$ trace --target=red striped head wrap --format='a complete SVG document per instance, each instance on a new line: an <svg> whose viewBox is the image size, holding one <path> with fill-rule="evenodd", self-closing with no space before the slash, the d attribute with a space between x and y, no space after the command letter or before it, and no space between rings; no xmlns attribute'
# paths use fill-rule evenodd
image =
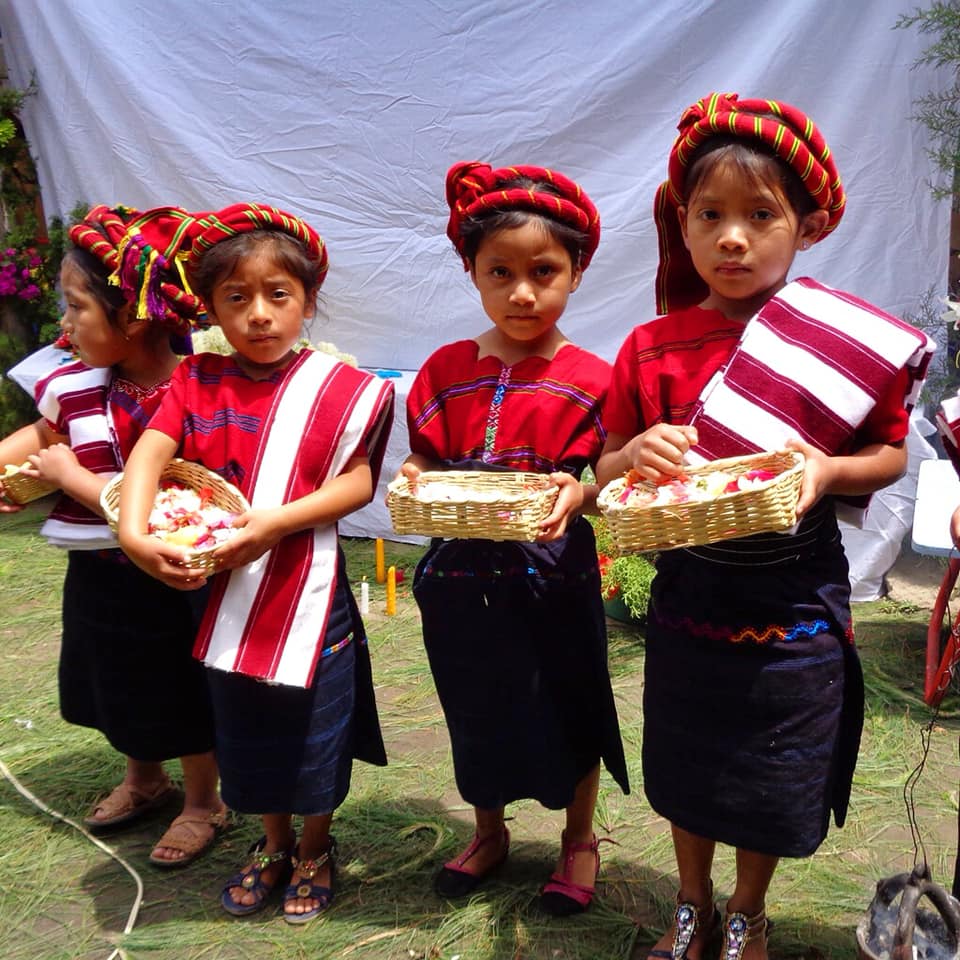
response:
<svg viewBox="0 0 960 960"><path fill-rule="evenodd" d="M818 239L822 239L837 226L843 214L846 200L844 190L829 147L811 119L795 107L777 101L756 99L739 100L737 94L713 93L685 109L678 125L679 134L673 145L668 162L668 179L657 189L654 211L658 231L660 255L656 285L657 309L660 314L700 303L708 294L708 288L696 272L683 240L676 209L683 204L686 173L701 146L712 138L720 136L753 140L766 145L784 163L796 172L818 208L827 211L828 225Z"/></svg>
<svg viewBox="0 0 960 960"><path fill-rule="evenodd" d="M457 250L463 256L462 223L467 219L497 210L527 210L568 225L586 234L587 240L578 266L585 271L598 247L600 236L600 219L596 207L579 185L559 172L535 166L515 166L495 169L481 162L460 162L451 167L446 176L446 198L451 211L446 233ZM527 179L552 186L556 192L524 186L511 186L511 182Z"/></svg>
<svg viewBox="0 0 960 960"><path fill-rule="evenodd" d="M182 273L180 249L186 229L192 220L186 211L176 207L161 207L142 213L131 208L97 205L90 210L81 222L68 228L68 237L75 246L92 254L112 272L108 281L120 287L126 299L135 306L137 319L148 319L159 322L178 335L187 334L202 310L202 303L192 293Z"/></svg>
<svg viewBox="0 0 960 960"><path fill-rule="evenodd" d="M67 232L69 240L79 249L87 251L107 267L111 272L116 269L119 262L118 248L126 233L129 222L140 215L139 211L129 207L119 206L112 208L101 204L93 207L88 211L82 221L69 227Z"/></svg>
<svg viewBox="0 0 960 960"><path fill-rule="evenodd" d="M217 243L246 232L258 230L271 230L284 233L292 237L303 245L309 257L316 265L316 279L318 288L323 284L328 268L328 256L324 242L317 232L300 218L271 206L248 202L232 204L217 212L197 215L196 220L190 231L191 246L187 258L187 269L194 269L207 251Z"/></svg>

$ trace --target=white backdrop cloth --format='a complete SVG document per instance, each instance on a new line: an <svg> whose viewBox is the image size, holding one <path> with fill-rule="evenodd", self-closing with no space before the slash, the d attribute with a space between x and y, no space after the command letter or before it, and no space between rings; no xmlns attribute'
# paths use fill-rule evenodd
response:
<svg viewBox="0 0 960 960"><path fill-rule="evenodd" d="M831 0L682 0L654 3L535 0L522 4L457 0L162 0L0 0L0 26L12 84L25 87L35 73L39 89L21 113L39 168L47 215L68 213L79 201L214 208L245 198L271 203L306 217L327 240L332 264L324 289L325 313L310 334L356 356L362 366L415 370L439 344L483 331L488 321L445 235L444 175L454 161L480 159L499 165L523 162L556 167L580 182L599 207L603 228L599 251L560 325L570 338L611 361L631 326L653 317L657 244L651 208L683 108L713 90L786 100L809 112L824 132L848 191L848 211L835 234L798 258L794 270L863 297L900 316L913 309L927 289L945 290L949 205L935 202L926 181L933 178L925 127L911 119L914 99L952 78L914 63L930 37L892 26L907 7L902 0L842 4Z"/></svg>
<svg viewBox="0 0 960 960"><path fill-rule="evenodd" d="M320 316L308 334L355 355L361 365L414 371L439 344L481 332L489 322L445 235L444 175L452 162L469 159L554 166L580 182L601 210L601 247L560 325L570 338L611 361L632 325L653 317L657 247L651 208L683 108L714 89L788 101L811 113L831 146L848 193L848 211L835 234L797 259L795 271L848 290L901 317L916 309L924 292L945 290L949 205L933 200L928 183L936 180L925 127L910 118L916 98L949 83L946 73L914 65L930 37L892 27L905 8L902 0L839 4L832 0L679 0L675 3L574 3L569 0L533 0L523 5L457 0L275 0L0 0L0 26L12 84L24 87L35 74L39 88L21 113L37 162L47 214L67 214L77 203L178 204L194 209L216 208L243 198L271 203L302 215L324 235L332 258ZM390 479L406 449L403 403L411 374L398 383L398 408L381 486ZM391 535L380 489L377 502L344 524L344 532Z"/></svg>

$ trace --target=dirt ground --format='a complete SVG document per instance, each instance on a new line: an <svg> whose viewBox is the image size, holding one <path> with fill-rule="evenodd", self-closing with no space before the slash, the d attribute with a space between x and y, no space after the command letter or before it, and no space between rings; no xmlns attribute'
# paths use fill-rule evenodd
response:
<svg viewBox="0 0 960 960"><path fill-rule="evenodd" d="M888 597L898 602L908 603L927 608L932 607L946 567L945 559L916 553L906 544L896 562L885 578L888 590Z"/></svg>

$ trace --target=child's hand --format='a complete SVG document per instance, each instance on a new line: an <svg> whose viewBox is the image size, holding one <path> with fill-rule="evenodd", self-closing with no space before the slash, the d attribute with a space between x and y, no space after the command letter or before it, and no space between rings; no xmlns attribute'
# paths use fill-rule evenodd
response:
<svg viewBox="0 0 960 960"><path fill-rule="evenodd" d="M415 495L417 481L422 471L418 465L408 460L401 467L398 471L395 480L406 478L411 493Z"/></svg>
<svg viewBox="0 0 960 960"><path fill-rule="evenodd" d="M960 505L953 512L950 523L950 531L952 540L955 546L960 550Z"/></svg>
<svg viewBox="0 0 960 960"><path fill-rule="evenodd" d="M121 545L126 555L141 569L169 586L182 591L197 590L206 584L206 573L200 568L186 566L186 552L181 548L166 543L159 538L148 534L140 534L132 537L124 537Z"/></svg>
<svg viewBox="0 0 960 960"><path fill-rule="evenodd" d="M683 472L683 458L693 444L697 443L697 432L695 427L687 425L674 425L659 423L633 438L624 446L623 451L631 467L639 472L646 480L657 481L666 476L675 476Z"/></svg>
<svg viewBox="0 0 960 960"><path fill-rule="evenodd" d="M214 555L217 561L217 570L231 570L245 565L259 558L279 542L288 532L282 524L282 508L254 508L233 519L233 527L238 531L216 550Z"/></svg>
<svg viewBox="0 0 960 960"><path fill-rule="evenodd" d="M820 450L798 439L793 439L785 442L785 448L804 454L805 461L799 497L796 510L796 515L798 520L808 512L830 488L834 480L834 472L832 459Z"/></svg>
<svg viewBox="0 0 960 960"><path fill-rule="evenodd" d="M80 468L79 461L71 447L65 443L55 443L28 457L28 461L34 470L30 474L55 484L62 488L69 484L71 474Z"/></svg>
<svg viewBox="0 0 960 960"><path fill-rule="evenodd" d="M540 522L541 533L537 537L537 542L549 542L557 539L565 533L569 521L577 516L584 503L584 486L573 476L564 472L550 474L550 479L559 489L554 508L550 515Z"/></svg>

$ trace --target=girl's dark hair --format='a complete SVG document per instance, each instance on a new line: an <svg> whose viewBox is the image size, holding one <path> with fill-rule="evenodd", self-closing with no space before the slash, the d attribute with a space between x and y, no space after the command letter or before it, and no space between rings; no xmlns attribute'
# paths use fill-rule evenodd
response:
<svg viewBox="0 0 960 960"><path fill-rule="evenodd" d="M304 246L290 235L280 230L265 228L241 233L215 244L203 254L199 262L190 272L190 279L196 293L208 304L212 301L213 290L219 282L232 275L241 259L259 252L265 245L269 245L271 254L277 264L301 282L307 303L314 302L319 286L317 279L317 263L309 257Z"/></svg>
<svg viewBox="0 0 960 960"><path fill-rule="evenodd" d="M68 263L77 269L83 277L90 295L102 306L109 322L113 326L118 326L119 311L129 303L120 287L109 283L108 279L112 271L103 262L86 250L71 245L65 252L62 263Z"/></svg>
<svg viewBox="0 0 960 960"><path fill-rule="evenodd" d="M688 169L684 183L684 202L688 201L695 193L700 184L717 168L726 163L730 163L750 181L770 187L780 187L796 215L801 219L819 208L796 172L778 157L768 145L759 141L729 136L716 136L704 143L696 153Z"/></svg>
<svg viewBox="0 0 960 960"><path fill-rule="evenodd" d="M579 266L583 249L587 246L588 236L585 232L538 212L523 209L514 208L506 210L494 209L485 214L464 219L460 227L460 235L463 241L461 256L473 266L481 241L501 231L521 227L530 222L535 222L558 243L566 249L575 268ZM550 183L525 177L512 179L498 185L507 185L511 188L531 189L536 192L560 196L560 192Z"/></svg>

